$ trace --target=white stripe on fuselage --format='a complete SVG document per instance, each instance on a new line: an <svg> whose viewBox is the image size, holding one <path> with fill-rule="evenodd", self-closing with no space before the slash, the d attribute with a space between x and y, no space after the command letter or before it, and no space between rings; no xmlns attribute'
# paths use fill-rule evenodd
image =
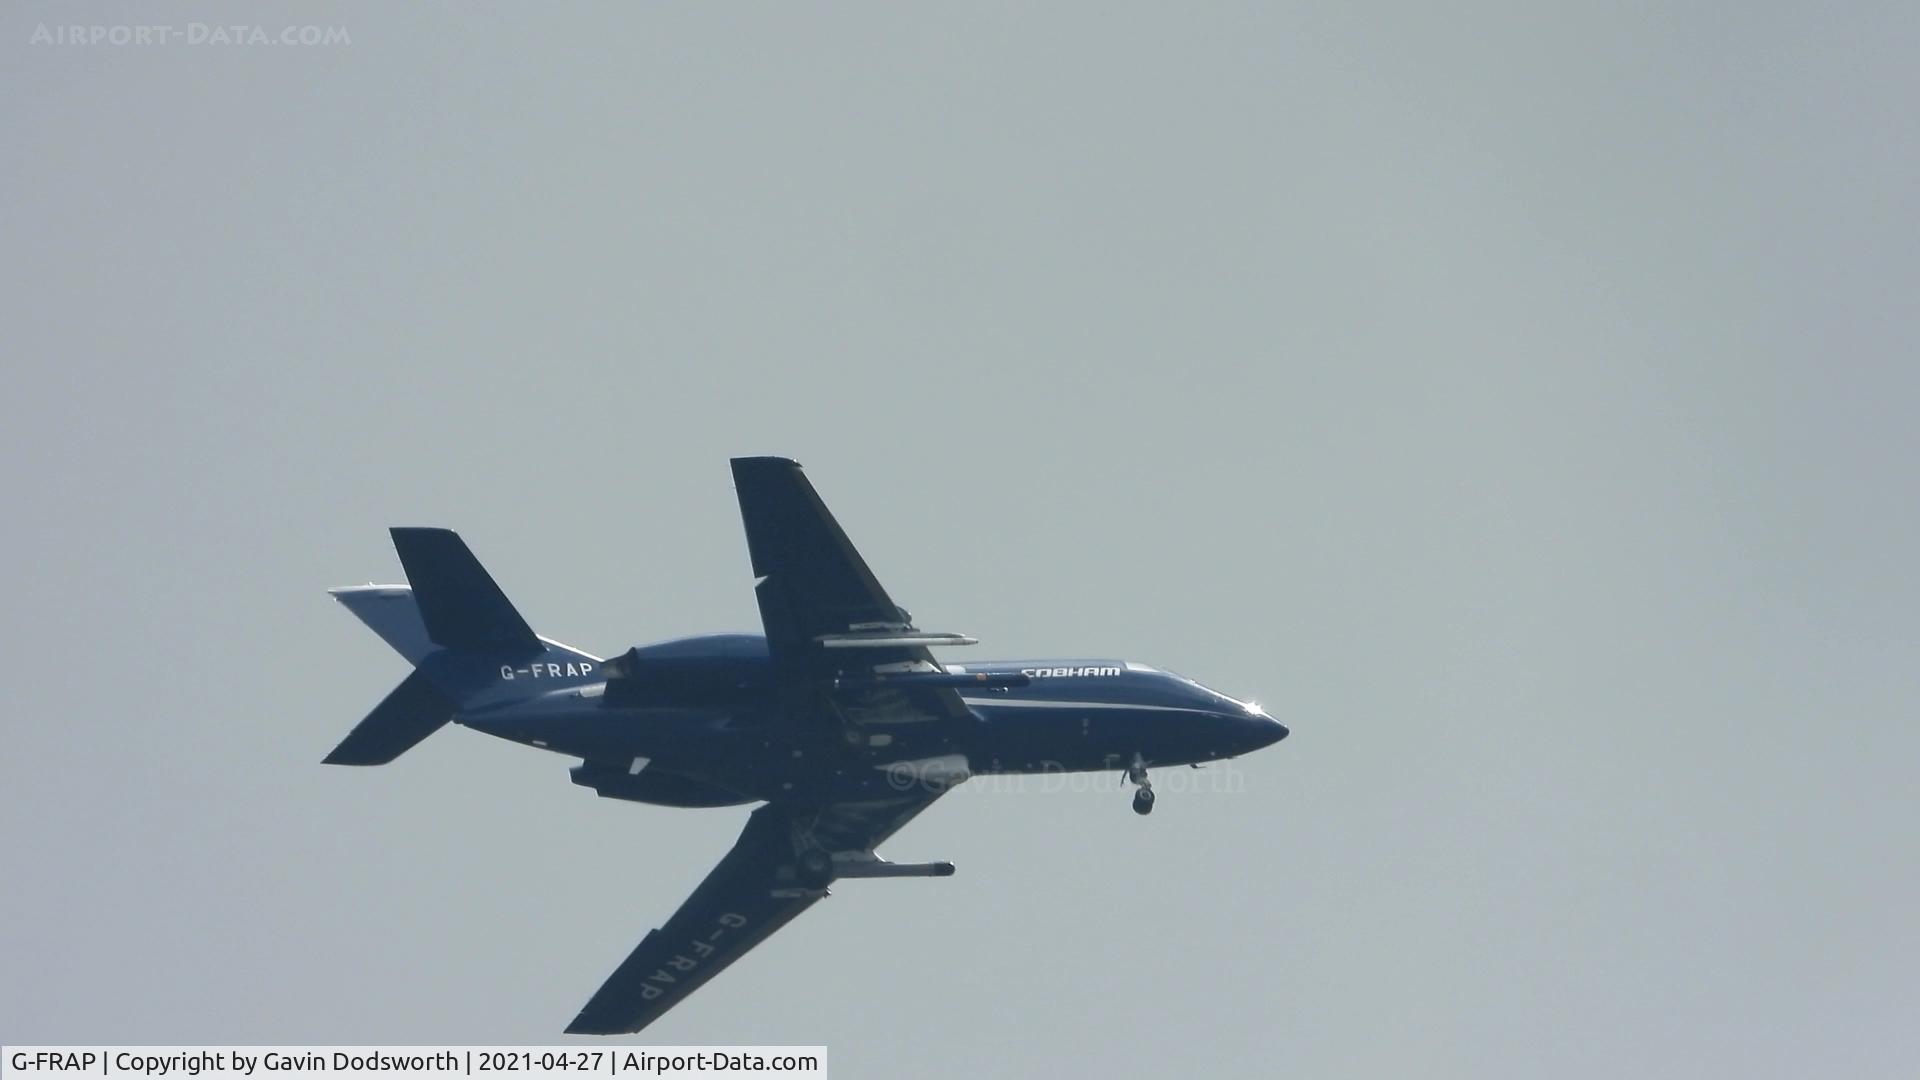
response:
<svg viewBox="0 0 1920 1080"><path fill-rule="evenodd" d="M962 697L962 702L970 706L1010 707L1024 707L1048 709L1115 709L1149 711L1194 712L1205 712L1206 710L1188 707L1150 704L1106 702L1068 701L1006 698L976 698Z"/></svg>

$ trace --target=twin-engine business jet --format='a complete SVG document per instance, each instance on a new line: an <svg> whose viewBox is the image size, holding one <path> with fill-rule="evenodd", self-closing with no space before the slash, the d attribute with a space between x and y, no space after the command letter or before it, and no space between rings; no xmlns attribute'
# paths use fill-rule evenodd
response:
<svg viewBox="0 0 1920 1080"><path fill-rule="evenodd" d="M824 896L836 879L951 875L951 863L893 864L874 849L943 794L976 773L1121 770L1137 788L1132 809L1146 815L1155 805L1148 766L1196 764L1240 755L1284 739L1288 730L1258 707L1163 670L1119 660L1025 660L942 665L930 648L975 644L969 636L921 631L881 587L795 462L774 457L732 460L765 633L692 636L634 648L605 660L536 635L454 532L429 528L394 528L391 535L411 586L364 586L331 593L417 668L324 759L336 765L387 764L450 721L502 738L582 759L571 778L603 796L676 807L718 807L760 802L735 845L665 925L648 934L583 1007L566 1031L591 1034L636 1033Z"/></svg>

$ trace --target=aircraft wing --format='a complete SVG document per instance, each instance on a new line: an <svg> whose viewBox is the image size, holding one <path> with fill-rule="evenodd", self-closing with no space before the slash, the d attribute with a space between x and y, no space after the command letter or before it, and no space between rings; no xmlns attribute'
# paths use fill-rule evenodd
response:
<svg viewBox="0 0 1920 1080"><path fill-rule="evenodd" d="M790 719L803 724L833 719L875 731L884 725L970 720L972 715L951 685L936 685L943 671L927 647L931 644L970 644L972 640L956 634L930 634L913 627L909 614L888 596L796 463L783 457L735 458L731 463L754 572L759 578L756 593L781 695Z"/></svg>
<svg viewBox="0 0 1920 1080"><path fill-rule="evenodd" d="M650 932L591 998L566 1030L575 1034L614 1034L640 1031L825 895L825 891L799 887L794 866L799 850L869 851L938 798L944 788L924 784L911 790L854 802L835 803L811 812L773 803L754 811L735 846L664 925Z"/></svg>

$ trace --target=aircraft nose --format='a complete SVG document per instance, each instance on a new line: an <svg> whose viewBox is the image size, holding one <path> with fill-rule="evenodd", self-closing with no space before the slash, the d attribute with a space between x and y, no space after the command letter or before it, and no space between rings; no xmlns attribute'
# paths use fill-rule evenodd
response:
<svg viewBox="0 0 1920 1080"><path fill-rule="evenodd" d="M1290 733L1288 728L1272 717L1263 714L1255 720L1260 729L1258 747L1264 747L1276 743L1286 738Z"/></svg>
<svg viewBox="0 0 1920 1080"><path fill-rule="evenodd" d="M1240 739L1246 747L1242 753L1267 747L1287 737L1289 729L1263 711L1239 717L1237 723Z"/></svg>

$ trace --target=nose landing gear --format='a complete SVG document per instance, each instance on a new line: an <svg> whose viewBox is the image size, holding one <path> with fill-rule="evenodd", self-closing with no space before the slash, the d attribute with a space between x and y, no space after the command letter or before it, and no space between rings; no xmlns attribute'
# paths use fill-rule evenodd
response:
<svg viewBox="0 0 1920 1080"><path fill-rule="evenodd" d="M1155 798L1150 779L1148 777L1144 760L1137 753L1134 760L1126 772L1126 780L1138 786L1139 790L1135 794L1132 801L1132 808L1135 813L1143 816L1151 813L1154 806Z"/></svg>

